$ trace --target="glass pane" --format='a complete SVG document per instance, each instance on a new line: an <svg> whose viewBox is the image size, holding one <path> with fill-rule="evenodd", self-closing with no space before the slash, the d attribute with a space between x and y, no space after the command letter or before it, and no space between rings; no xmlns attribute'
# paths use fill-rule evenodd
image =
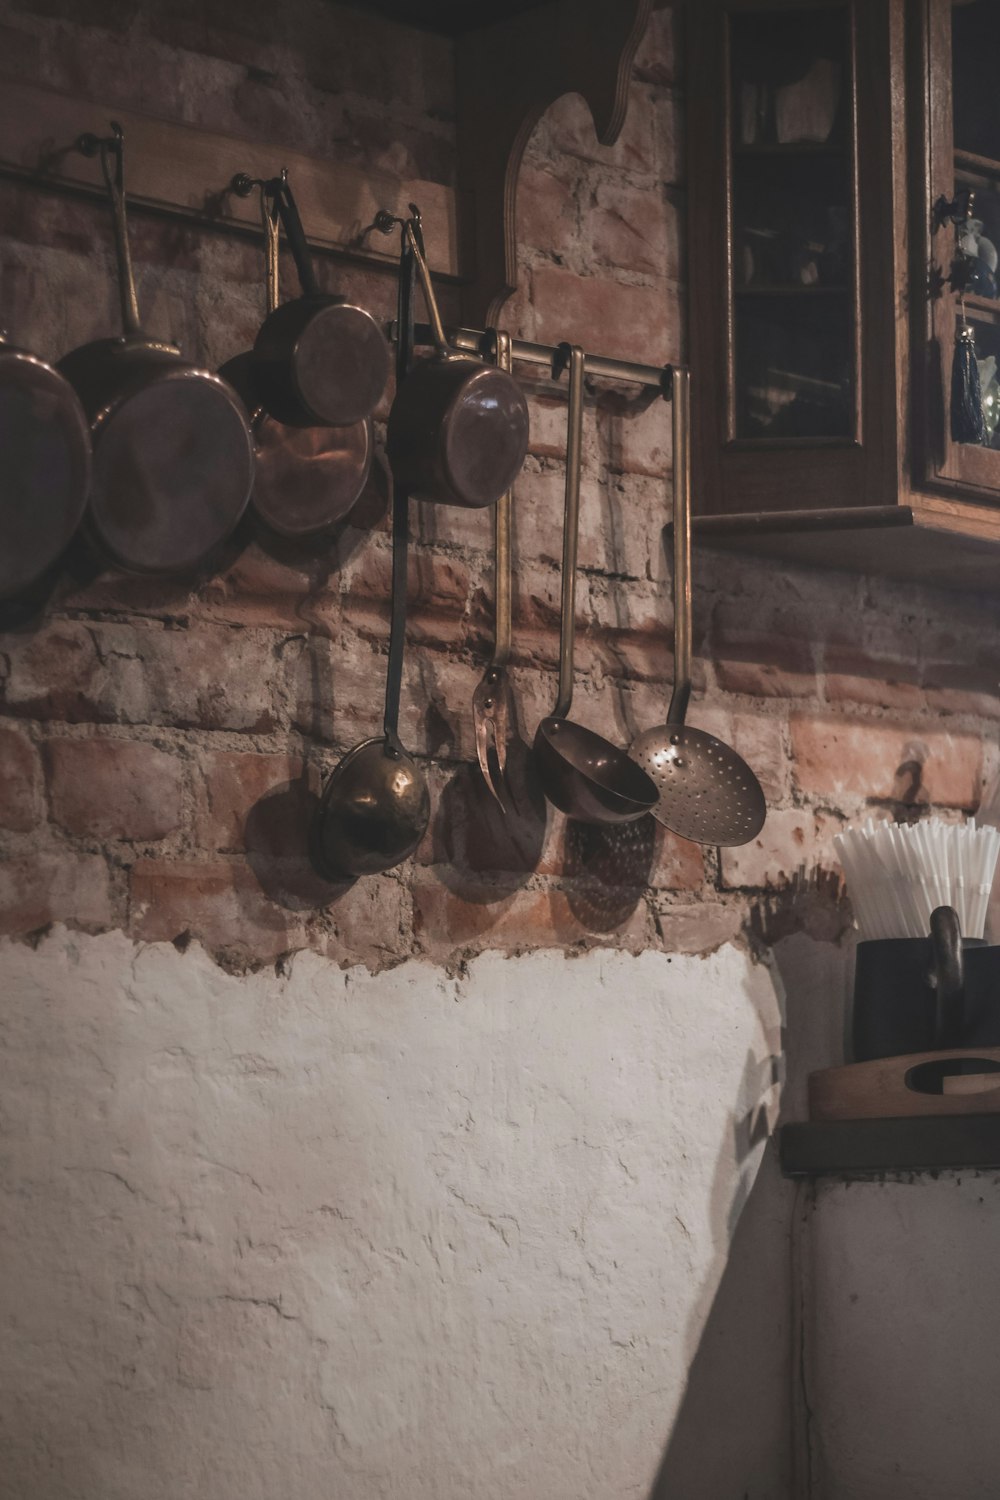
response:
<svg viewBox="0 0 1000 1500"><path fill-rule="evenodd" d="M977 363L978 365L988 446L994 449L1000 449L1000 326L987 322L970 319L974 330Z"/></svg>
<svg viewBox="0 0 1000 1500"><path fill-rule="evenodd" d="M812 157L804 155L784 161L779 172L769 157L753 157L740 161L734 176L734 279L736 286L847 286L851 272L851 223L849 207L849 161L843 154Z"/></svg>
<svg viewBox="0 0 1000 1500"><path fill-rule="evenodd" d="M852 391L852 345L849 295L845 293L822 298L765 296L737 300L735 324L736 404L736 437L773 439L829 437L849 438L854 430Z"/></svg>
<svg viewBox="0 0 1000 1500"><path fill-rule="evenodd" d="M995 0L966 0L952 8L952 42L954 141L957 150L1000 161L1000 112L997 108L998 78L1000 74L1000 4Z"/></svg>
<svg viewBox="0 0 1000 1500"><path fill-rule="evenodd" d="M849 33L845 6L742 13L731 17L730 39L732 68L734 146L739 147L782 147L790 149L843 143L847 139Z"/></svg>

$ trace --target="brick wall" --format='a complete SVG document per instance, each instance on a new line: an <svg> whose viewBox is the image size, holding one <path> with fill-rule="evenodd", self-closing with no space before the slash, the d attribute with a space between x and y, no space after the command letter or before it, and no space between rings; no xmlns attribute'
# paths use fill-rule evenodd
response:
<svg viewBox="0 0 1000 1500"><path fill-rule="evenodd" d="M516 819L500 820L475 771L470 700L491 640L491 520L486 514L416 508L402 738L425 764L435 798L432 825L414 860L385 876L337 888L313 874L304 849L309 813L324 772L381 722L390 557L384 469L377 465L368 494L329 545L278 543L248 524L208 573L163 583L103 573L79 550L30 607L4 609L0 656L0 931L28 937L52 922L184 943L193 936L230 967L272 963L300 946L373 969L419 953L455 964L478 949L605 945L697 952L729 939L770 940L799 927L832 939L848 924L830 853L832 832L865 809L937 806L951 815L974 809L995 766L1000 605L983 598L696 552L694 723L733 743L760 774L770 807L762 837L741 851L699 850L646 821L611 835L539 815L526 793ZM450 45L318 0L158 7L145 0L1 0L0 67L96 98L397 173L451 183L454 152ZM683 155L672 14L658 11L637 60L627 125L614 148L596 147L585 106L570 96L551 109L531 139L521 180L522 284L509 312L515 333L655 362L684 355ZM669 504L669 410L658 403L638 411L629 392L604 390L588 406L578 598L576 717L623 742L664 717L671 679L669 575L659 533ZM0 181L0 323L49 358L114 327L110 224L102 206ZM258 250L250 243L134 213L134 254L145 321L214 366L249 344L260 314ZM516 493L515 680L525 738L555 698L564 403L534 382L531 452ZM323 283L353 290L380 316L392 313L392 277L323 258Z"/></svg>

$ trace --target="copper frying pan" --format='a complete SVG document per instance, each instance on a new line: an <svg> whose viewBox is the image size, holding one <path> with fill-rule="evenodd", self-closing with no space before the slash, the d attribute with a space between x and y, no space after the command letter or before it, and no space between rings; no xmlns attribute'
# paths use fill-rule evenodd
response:
<svg viewBox="0 0 1000 1500"><path fill-rule="evenodd" d="M373 414L388 380L390 358L387 341L371 313L342 296L320 292L301 220L285 170L267 184L291 247L303 295L270 310L255 340L254 361L259 391L268 414L285 425L311 426L324 425L351 426ZM244 173L233 179L234 190L245 197L257 184Z"/></svg>
<svg viewBox="0 0 1000 1500"><path fill-rule="evenodd" d="M319 535L342 520L362 494L370 474L374 445L371 419L367 416L348 426L290 426L269 415L263 402L255 356L252 350L227 362L219 373L233 385L253 415L252 423L256 446L256 467L251 504L258 517L273 531L286 538L303 539ZM265 251L266 308L269 316L279 305L279 221L272 183L259 182Z"/></svg>
<svg viewBox="0 0 1000 1500"><path fill-rule="evenodd" d="M91 472L90 432L81 404L66 378L38 356L12 345L0 333L0 598L12 598L37 581L64 551L84 515Z"/></svg>
<svg viewBox="0 0 1000 1500"><path fill-rule="evenodd" d="M112 123L112 136L102 140L88 134L77 143L83 154L99 156L113 211L123 327L123 335L95 341L67 355L58 366L78 394L90 424L94 458L86 528L100 551L121 568L143 574L170 573L195 567L234 530L248 502L253 477L254 455L248 415L236 392L217 375L185 360L177 348L152 338L141 329L129 248L123 164L124 137L119 125Z"/></svg>

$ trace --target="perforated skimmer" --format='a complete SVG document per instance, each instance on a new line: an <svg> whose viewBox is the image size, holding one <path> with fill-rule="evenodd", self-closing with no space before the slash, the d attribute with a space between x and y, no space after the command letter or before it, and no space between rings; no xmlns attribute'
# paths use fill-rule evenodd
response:
<svg viewBox="0 0 1000 1500"><path fill-rule="evenodd" d="M690 696L691 609L690 438L690 376L686 370L674 369L672 394L674 471L673 520L673 565L675 682L666 724L644 731L630 746L629 755L647 771L660 795L652 815L670 830L697 843L737 847L754 839L765 821L766 807L762 789L753 771L731 747L704 731L686 727L685 718Z"/></svg>

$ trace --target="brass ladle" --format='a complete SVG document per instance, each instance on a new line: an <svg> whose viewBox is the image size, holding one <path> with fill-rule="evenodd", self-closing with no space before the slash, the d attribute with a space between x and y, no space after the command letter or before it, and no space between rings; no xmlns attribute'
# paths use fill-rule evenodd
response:
<svg viewBox="0 0 1000 1500"><path fill-rule="evenodd" d="M651 810L657 801L657 789L645 771L609 740L567 719L573 698L573 664L583 410L584 355L582 349L561 344L559 354L569 364L569 400L562 572L559 691L553 714L541 721L535 735L534 754L543 790L551 803L570 817L590 823L620 823L635 820Z"/></svg>
<svg viewBox="0 0 1000 1500"><path fill-rule="evenodd" d="M338 879L382 872L402 862L415 850L426 830L430 813L430 798L425 775L399 741L398 724L405 633L409 492L401 486L393 486L393 549L391 621L382 735L366 740L348 752L334 769L324 789L313 826L312 843L315 863L327 878ZM413 257L404 225L400 264L397 360L398 380L408 367L412 346Z"/></svg>

